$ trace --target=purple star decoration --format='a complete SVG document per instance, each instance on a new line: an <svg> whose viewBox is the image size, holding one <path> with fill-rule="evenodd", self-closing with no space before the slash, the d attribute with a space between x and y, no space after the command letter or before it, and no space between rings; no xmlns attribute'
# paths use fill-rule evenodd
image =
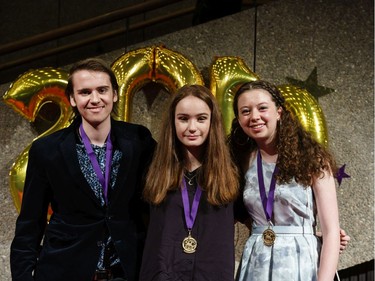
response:
<svg viewBox="0 0 375 281"><path fill-rule="evenodd" d="M340 187L343 178L350 178L350 175L346 174L345 172L345 168L346 164L345 164L341 167L340 167L336 175L337 180Z"/></svg>

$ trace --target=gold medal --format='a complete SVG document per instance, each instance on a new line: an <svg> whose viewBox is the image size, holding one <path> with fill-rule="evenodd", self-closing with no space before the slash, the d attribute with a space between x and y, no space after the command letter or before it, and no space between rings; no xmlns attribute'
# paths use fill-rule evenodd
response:
<svg viewBox="0 0 375 281"><path fill-rule="evenodd" d="M183 239L182 244L182 245L184 252L190 254L195 252L197 247L197 241L191 236L191 232L189 230L189 233L187 237Z"/></svg>
<svg viewBox="0 0 375 281"><path fill-rule="evenodd" d="M276 238L276 235L274 231L270 228L269 228L265 230L262 235L263 241L266 246L271 246L273 245Z"/></svg>

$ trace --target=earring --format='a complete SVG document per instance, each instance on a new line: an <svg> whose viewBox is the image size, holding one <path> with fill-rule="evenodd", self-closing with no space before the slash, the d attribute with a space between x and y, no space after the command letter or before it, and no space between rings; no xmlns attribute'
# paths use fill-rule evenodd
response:
<svg viewBox="0 0 375 281"><path fill-rule="evenodd" d="M277 124L278 124L280 128L282 124L281 118L277 120Z"/></svg>

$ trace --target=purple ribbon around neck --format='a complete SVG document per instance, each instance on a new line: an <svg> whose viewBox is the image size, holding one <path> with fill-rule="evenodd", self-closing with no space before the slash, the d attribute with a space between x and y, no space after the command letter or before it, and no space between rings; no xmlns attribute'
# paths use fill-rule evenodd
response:
<svg viewBox="0 0 375 281"><path fill-rule="evenodd" d="M275 190L276 186L276 180L275 176L278 172L278 169L276 165L272 175L272 176L269 193L268 194L268 199L266 195L266 194L264 181L262 167L262 160L260 151L258 151L257 158L257 166L258 180L260 196L262 201L263 208L267 219L267 221L271 221L273 209L274 195Z"/></svg>
<svg viewBox="0 0 375 281"><path fill-rule="evenodd" d="M202 192L202 190L198 184L194 197L192 205L191 210L190 209L189 199L188 194L186 182L184 176L183 179L183 186L181 191L185 217L186 225L188 229L190 232L194 224L196 217L201 196Z"/></svg>
<svg viewBox="0 0 375 281"><path fill-rule="evenodd" d="M99 165L97 158L94 152L89 139L83 128L83 126L81 123L80 127L80 131L84 145L84 146L89 157L94 170L103 189L104 198L106 203L108 203L108 196L109 177L111 169L112 152L112 148L113 148L111 139L110 134L110 132L109 132L106 143L106 150L105 177L104 177Z"/></svg>

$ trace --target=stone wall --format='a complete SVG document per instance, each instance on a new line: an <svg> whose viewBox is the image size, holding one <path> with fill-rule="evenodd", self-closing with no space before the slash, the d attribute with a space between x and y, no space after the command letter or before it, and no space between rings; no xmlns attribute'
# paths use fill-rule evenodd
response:
<svg viewBox="0 0 375 281"><path fill-rule="evenodd" d="M340 259L339 268L343 269L374 259L374 95L373 0L346 1L332 0L284 0L270 3L257 8L257 18L254 9L244 11L238 14L161 37L132 46L130 50L148 46L152 46L161 44L188 57L200 70L209 86L208 69L215 56L237 56L243 58L247 65L262 78L278 84L290 84L291 79L298 80L319 92L323 87L332 89L318 99L326 118L329 140L329 146L334 153L340 166L346 164L346 172L351 178L345 179L337 190L341 225L351 237L350 245ZM36 136L31 124L3 103L0 103L0 210L1 214L0 229L0 280L9 280L9 247L14 231L14 225L17 215L9 190L8 172L16 157ZM157 138L158 132L157 127L168 95L163 93L158 96L150 109L144 106L146 98L141 92L135 96L132 121L148 126ZM242 226L236 225L236 261L240 259L242 247L247 234ZM110 63L121 55L121 50L101 56ZM8 89L9 84L0 86L1 95ZM316 68L316 81L314 74Z"/></svg>

